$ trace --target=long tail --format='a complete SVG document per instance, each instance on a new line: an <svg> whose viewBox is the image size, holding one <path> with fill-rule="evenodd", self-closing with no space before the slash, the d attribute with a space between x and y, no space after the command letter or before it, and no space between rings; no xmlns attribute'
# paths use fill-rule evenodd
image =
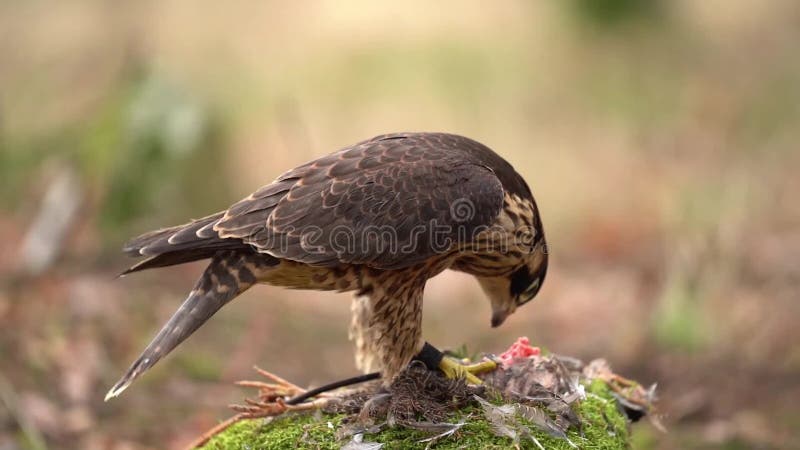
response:
<svg viewBox="0 0 800 450"><path fill-rule="evenodd" d="M194 332L225 304L252 286L256 281L255 271L267 264L272 264L267 255L260 255L260 261L251 253L228 251L222 251L214 255L209 265L187 298L125 374L107 393L105 400L118 396L137 378L155 364Z"/></svg>

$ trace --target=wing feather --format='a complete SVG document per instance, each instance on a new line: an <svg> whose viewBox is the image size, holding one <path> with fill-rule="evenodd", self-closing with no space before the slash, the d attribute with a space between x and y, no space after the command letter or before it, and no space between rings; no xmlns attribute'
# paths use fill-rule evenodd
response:
<svg viewBox="0 0 800 450"><path fill-rule="evenodd" d="M241 239L259 251L279 257L315 265L363 264L386 269L407 267L421 262L437 253L450 250L462 236L470 236L477 227L489 225L499 213L503 200L503 185L494 172L478 156L493 152L476 142L459 136L439 134L408 134L383 136L357 144L292 170L229 209L212 227L221 237ZM455 215L457 205L469 208L463 218ZM445 244L436 241L435 232L438 226Z"/></svg>
<svg viewBox="0 0 800 450"><path fill-rule="evenodd" d="M407 133L381 136L359 143L290 170L225 211L179 226L150 232L131 240L124 249L129 255L149 257L131 270L169 265L212 256L219 250L248 250L314 265L362 264L385 269L403 268L419 263L438 253L450 251L479 227L491 224L500 212L506 190L521 195L530 195L529 189L507 162L483 145L461 136L437 133Z"/></svg>

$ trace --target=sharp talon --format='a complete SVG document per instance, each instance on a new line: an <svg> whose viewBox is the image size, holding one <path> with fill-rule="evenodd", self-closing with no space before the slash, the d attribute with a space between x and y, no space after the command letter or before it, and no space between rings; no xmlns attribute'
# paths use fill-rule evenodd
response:
<svg viewBox="0 0 800 450"><path fill-rule="evenodd" d="M473 374L477 374L489 372L494 371L498 366L496 362L487 359L479 363L474 364L465 366L468 372Z"/></svg>
<svg viewBox="0 0 800 450"><path fill-rule="evenodd" d="M494 361L488 360L478 363L470 365L462 365L459 361L446 357L441 360L439 365L439 369L442 370L447 378L455 379L456 378L463 378L469 383L477 385L482 384L482 380L475 375L496 369L497 365Z"/></svg>
<svg viewBox="0 0 800 450"><path fill-rule="evenodd" d="M465 377L466 381L472 384L479 385L483 383L483 381L473 374L469 372L466 372Z"/></svg>

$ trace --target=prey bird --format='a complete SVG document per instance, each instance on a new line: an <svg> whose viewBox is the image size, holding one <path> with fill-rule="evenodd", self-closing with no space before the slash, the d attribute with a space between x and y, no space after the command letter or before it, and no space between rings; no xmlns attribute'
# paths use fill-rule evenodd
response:
<svg viewBox="0 0 800 450"><path fill-rule="evenodd" d="M109 391L105 400L117 396L135 380L187 338L224 305L258 282L288 288L355 292L350 337L355 341L357 366L365 371L378 370L387 384L415 358L451 377L466 377L469 382L480 383L474 373L494 367L491 361L467 367L445 356L422 338L421 325L423 291L427 280L448 268L474 275L491 303L491 327L497 327L514 311L537 295L547 273L548 257L538 209L528 185L507 161L484 145L465 137L442 133L398 133L374 137L294 168L224 211L178 226L154 231L135 238L123 248L127 254L144 258L123 274L210 258L210 263L187 298L125 374Z"/></svg>

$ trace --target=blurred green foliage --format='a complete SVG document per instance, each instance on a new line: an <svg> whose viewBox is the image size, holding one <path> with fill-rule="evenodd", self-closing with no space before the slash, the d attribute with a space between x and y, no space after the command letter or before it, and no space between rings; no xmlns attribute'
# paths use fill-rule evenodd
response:
<svg viewBox="0 0 800 450"><path fill-rule="evenodd" d="M220 204L229 195L225 180L218 171L225 163L219 126L203 106L173 85L153 74L138 80L125 92L121 103L116 102L88 128L84 147L88 165L101 164L110 176L106 182L108 187L100 213L101 224L104 230L111 232L118 230L150 210L159 209L165 217L174 220L185 214L205 214L209 205ZM103 161L104 153L114 155L110 160ZM108 148L116 148L115 152L107 152ZM208 184L213 180L213 188Z"/></svg>
<svg viewBox="0 0 800 450"><path fill-rule="evenodd" d="M198 351L194 353L183 353L176 355L175 362L183 372L190 378L194 380L207 381L214 381L219 379L223 371L223 367L219 355L211 352Z"/></svg>
<svg viewBox="0 0 800 450"><path fill-rule="evenodd" d="M747 103L742 109L734 129L737 139L746 150L759 153L770 146L765 146L765 140L770 143L783 139L793 139L800 125L800 83L796 80L800 79L800 63L795 59L782 62L770 79L761 82L753 94L747 99Z"/></svg>
<svg viewBox="0 0 800 450"><path fill-rule="evenodd" d="M664 6L660 0L571 0L571 5L574 11L579 18L584 20L591 25L595 25L601 28L607 28L635 20L649 17L653 17L663 12Z"/></svg>
<svg viewBox="0 0 800 450"><path fill-rule="evenodd" d="M687 352L699 350L708 338L708 323L702 312L702 297L698 291L697 283L684 273L673 273L667 283L659 303L659 307L654 311L654 336L659 344L668 349Z"/></svg>
<svg viewBox="0 0 800 450"><path fill-rule="evenodd" d="M41 171L43 162L54 161L76 165L88 187L87 197L98 205L97 224L106 244L116 246L120 241L141 228L134 223L151 214L162 220L184 221L189 216L203 215L212 212L207 208L222 207L230 198L230 188L223 175L225 164L225 136L222 123L207 105L155 72L142 71L125 77L105 94L102 104L89 117L80 117L58 129L31 137L6 137L0 141L0 186L2 190L0 201L8 208L18 207L26 198L17 194L43 175ZM148 222L146 226L160 226Z"/></svg>

